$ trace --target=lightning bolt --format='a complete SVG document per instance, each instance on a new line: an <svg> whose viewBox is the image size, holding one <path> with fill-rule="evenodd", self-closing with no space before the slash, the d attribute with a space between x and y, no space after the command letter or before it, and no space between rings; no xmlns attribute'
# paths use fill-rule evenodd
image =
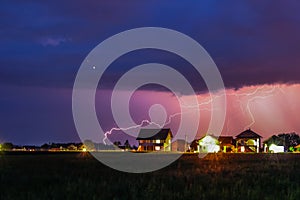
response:
<svg viewBox="0 0 300 200"><path fill-rule="evenodd" d="M265 90L266 86L264 84L263 86L257 87L253 92L236 94L234 93L228 94L228 96L234 96L238 98L238 102L240 103L240 108L243 112L248 114L249 115L251 120L244 128L244 130L252 126L256 123L255 118L251 110L250 104L255 101L259 99L266 99L275 95L276 91L277 92L285 93L279 85L275 86L274 85L269 89ZM244 111L244 108L242 104L241 98L243 98L244 97L248 97L248 99L246 104L246 108Z"/></svg>
<svg viewBox="0 0 300 200"><path fill-rule="evenodd" d="M280 86L278 85L266 90L266 85L262 85L264 86L257 87L254 91L246 93L225 93L221 95L216 95L212 98L208 98L204 99L204 101L194 105L187 105L183 100L179 98L180 105L184 108L191 109L190 111L174 113L174 114L169 115L168 119L163 125L153 122L149 120L142 120L141 123L133 126L121 128L117 127L112 128L108 131L104 133L105 138L104 136L103 143L107 145L106 140L108 139L108 135L110 135L115 131L125 131L140 128L144 126L145 124L149 125L153 125L161 129L162 128L167 125L171 124L171 123L173 119L174 118L183 114L191 113L197 111L201 111L205 110L208 111L212 111L213 108L203 108L203 106L208 105L210 105L217 98L223 97L224 95L229 96L235 96L240 105L240 109L245 113L247 113L250 117L251 121L243 128L246 129L252 126L256 123L254 115L252 112L251 107L250 105L257 100L261 100L264 99L269 98L275 95L275 93L279 91L279 92L284 93L284 92ZM240 99L247 97L248 99L246 103L246 107L244 108L242 104L242 100ZM228 124L226 125L227 129L228 129ZM193 109L196 108L198 109Z"/></svg>
<svg viewBox="0 0 300 200"><path fill-rule="evenodd" d="M247 103L246 109L251 119L251 122L243 128L246 129L252 126L256 123L254 116L251 110L250 105L251 103L258 99L265 99L271 97L275 95L274 93L276 88L274 85L270 90L264 91L264 95L255 96L249 99ZM255 91L257 92L252 95L254 95L259 91ZM281 88L280 91L282 91Z"/></svg>
<svg viewBox="0 0 300 200"><path fill-rule="evenodd" d="M154 125L160 129L171 123L173 118L174 118L183 114L186 114L191 113L197 111L195 110L190 110L192 111L180 112L169 115L168 120L162 125L159 124L151 121L149 120L142 120L140 124L137 125L124 128L119 128L115 127L104 133L103 143L107 145L106 140L108 139L108 135L110 135L115 131L125 131L140 128L144 126L145 124L150 125ZM214 100L210 99L202 103L198 103L200 104L190 106L186 105L182 105L183 107L191 109L198 107L199 109L197 110L206 110L210 111L212 109L204 108L199 108L201 106L205 105L209 105ZM178 100L181 102L183 101Z"/></svg>
<svg viewBox="0 0 300 200"><path fill-rule="evenodd" d="M151 121L147 120L142 120L140 124L137 125L124 128L120 128L114 127L112 128L108 131L104 133L105 138L104 136L103 143L106 144L107 144L106 141L108 139L108 135L112 134L114 130L115 131L125 131L135 129L142 127L143 127L144 124L153 125L158 126L156 127L162 128L161 125Z"/></svg>

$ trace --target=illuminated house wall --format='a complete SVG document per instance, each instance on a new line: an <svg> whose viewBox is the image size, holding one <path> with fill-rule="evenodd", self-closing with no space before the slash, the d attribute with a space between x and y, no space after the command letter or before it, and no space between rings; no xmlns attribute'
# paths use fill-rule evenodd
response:
<svg viewBox="0 0 300 200"><path fill-rule="evenodd" d="M218 152L220 151L220 147L218 139L216 137L209 135L207 135L205 136L199 140L198 151L198 152L203 153L213 153Z"/></svg>
<svg viewBox="0 0 300 200"><path fill-rule="evenodd" d="M171 151L171 147L172 133L170 129L141 129L137 138L137 139L139 143L138 151Z"/></svg>
<svg viewBox="0 0 300 200"><path fill-rule="evenodd" d="M271 144L268 149L270 151L268 152L275 153L283 153L284 151L284 146L280 146L273 144Z"/></svg>

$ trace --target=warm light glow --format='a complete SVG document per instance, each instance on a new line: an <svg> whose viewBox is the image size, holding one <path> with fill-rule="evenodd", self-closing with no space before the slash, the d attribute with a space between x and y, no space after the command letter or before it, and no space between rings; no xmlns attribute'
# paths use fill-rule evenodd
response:
<svg viewBox="0 0 300 200"><path fill-rule="evenodd" d="M160 147L159 146L155 146L155 150L158 151L160 150Z"/></svg>
<svg viewBox="0 0 300 200"><path fill-rule="evenodd" d="M88 150L85 148L83 148L82 151L85 152Z"/></svg>
<svg viewBox="0 0 300 200"><path fill-rule="evenodd" d="M245 152L245 147L243 146L241 146L241 152Z"/></svg>
<svg viewBox="0 0 300 200"><path fill-rule="evenodd" d="M159 138L157 141L156 139L156 143L159 144L160 142Z"/></svg>

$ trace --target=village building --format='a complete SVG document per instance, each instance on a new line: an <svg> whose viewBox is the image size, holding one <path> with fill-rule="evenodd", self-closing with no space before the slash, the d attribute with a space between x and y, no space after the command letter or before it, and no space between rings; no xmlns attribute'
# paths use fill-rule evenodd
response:
<svg viewBox="0 0 300 200"><path fill-rule="evenodd" d="M186 152L190 149L189 147L189 143L188 145L187 141L180 139L179 140L173 141L171 146L171 150L174 152Z"/></svg>
<svg viewBox="0 0 300 200"><path fill-rule="evenodd" d="M271 145L267 147L267 152L274 153L281 153L286 152L284 150L284 146L282 145L271 144Z"/></svg>
<svg viewBox="0 0 300 200"><path fill-rule="evenodd" d="M263 142L264 146L264 152L275 153L281 153L285 152L285 141L284 139L279 137L275 135L272 136Z"/></svg>
<svg viewBox="0 0 300 200"><path fill-rule="evenodd" d="M138 136L136 140L138 140L139 144L138 150L136 151L171 151L171 141L173 137L172 133L170 129L166 128L167 129L141 129Z"/></svg>
<svg viewBox="0 0 300 200"><path fill-rule="evenodd" d="M251 152L258 153L260 152L261 144L261 138L263 137L253 131L249 128L249 129L244 131L236 136L236 152Z"/></svg>
<svg viewBox="0 0 300 200"><path fill-rule="evenodd" d="M200 138L198 144L199 144L198 147L197 151L200 153L215 153L220 151L220 147L219 143L218 138L212 135L205 135L204 137Z"/></svg>
<svg viewBox="0 0 300 200"><path fill-rule="evenodd" d="M199 146L198 148L199 144L199 139L196 139L192 141L189 147L190 147L190 152L199 152Z"/></svg>
<svg viewBox="0 0 300 200"><path fill-rule="evenodd" d="M209 153L214 153L219 152L230 153L235 151L235 141L232 136L223 136L217 137L213 135L206 135L202 137L202 138L194 140L190 145L190 149L192 152Z"/></svg>
<svg viewBox="0 0 300 200"><path fill-rule="evenodd" d="M229 153L234 152L235 148L235 141L232 136L220 136L218 139L220 147L220 150L225 153Z"/></svg>

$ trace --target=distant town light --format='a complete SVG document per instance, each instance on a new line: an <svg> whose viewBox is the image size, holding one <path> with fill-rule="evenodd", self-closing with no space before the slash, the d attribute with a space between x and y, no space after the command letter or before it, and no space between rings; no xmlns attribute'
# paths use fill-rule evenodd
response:
<svg viewBox="0 0 300 200"><path fill-rule="evenodd" d="M85 152L88 150L85 148L83 148L82 151Z"/></svg>

